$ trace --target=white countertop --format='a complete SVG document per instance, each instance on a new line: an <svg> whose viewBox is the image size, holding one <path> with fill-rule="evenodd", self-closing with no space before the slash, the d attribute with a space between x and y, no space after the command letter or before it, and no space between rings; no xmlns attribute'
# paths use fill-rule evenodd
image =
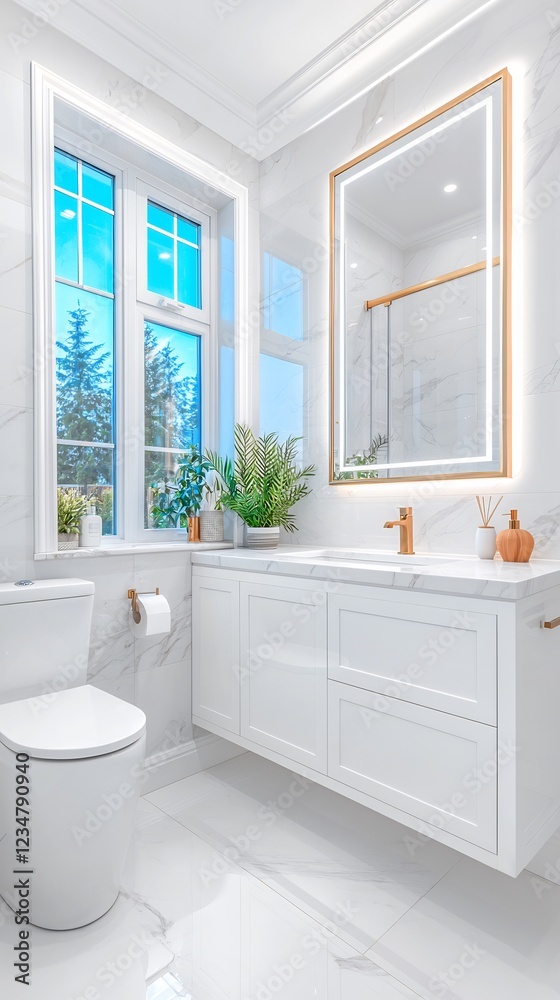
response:
<svg viewBox="0 0 560 1000"><path fill-rule="evenodd" d="M191 556L193 565L278 575L308 578L346 583L366 584L412 590L464 595L509 600L518 600L546 590L560 584L560 562L535 558L524 564L504 563L498 556L493 560L482 560L475 556L417 553L415 557L400 556L387 550L331 549L317 547L281 546L274 550L254 550L242 548L209 552L193 551ZM411 564L414 558L435 560L430 565ZM396 564L375 562L376 557L395 559Z"/></svg>

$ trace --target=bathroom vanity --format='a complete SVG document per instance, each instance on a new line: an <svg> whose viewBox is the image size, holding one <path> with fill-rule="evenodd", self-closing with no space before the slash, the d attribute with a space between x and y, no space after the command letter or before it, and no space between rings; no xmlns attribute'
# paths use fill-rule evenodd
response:
<svg viewBox="0 0 560 1000"><path fill-rule="evenodd" d="M411 829L407 837L412 857L427 837L513 876L520 873L560 824L560 630L549 627L560 613L560 562L536 561L524 565L440 556L394 556L387 552L285 548L273 553L237 550L193 554L193 723L384 814Z"/></svg>

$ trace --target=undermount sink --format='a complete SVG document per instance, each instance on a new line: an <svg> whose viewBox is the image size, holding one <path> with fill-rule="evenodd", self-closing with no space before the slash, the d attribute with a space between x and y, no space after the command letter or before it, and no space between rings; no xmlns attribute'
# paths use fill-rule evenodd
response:
<svg viewBox="0 0 560 1000"><path fill-rule="evenodd" d="M312 562L323 564L327 562L354 562L365 563L371 566L376 565L404 569L408 567L427 567L457 560L457 556L432 554L404 555L391 552L362 549L324 548L282 554L282 561Z"/></svg>

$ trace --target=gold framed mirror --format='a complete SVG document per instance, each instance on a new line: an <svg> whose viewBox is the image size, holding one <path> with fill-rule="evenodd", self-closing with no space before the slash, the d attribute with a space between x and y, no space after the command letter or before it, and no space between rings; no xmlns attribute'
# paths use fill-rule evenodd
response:
<svg viewBox="0 0 560 1000"><path fill-rule="evenodd" d="M330 484L511 476L511 374L510 369L511 269L511 77L506 68L330 173L331 256L330 261L330 345L331 387Z"/></svg>

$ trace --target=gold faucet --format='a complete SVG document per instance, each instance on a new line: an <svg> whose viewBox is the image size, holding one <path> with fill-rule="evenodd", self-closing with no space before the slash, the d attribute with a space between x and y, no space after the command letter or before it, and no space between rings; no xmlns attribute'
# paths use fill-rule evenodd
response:
<svg viewBox="0 0 560 1000"><path fill-rule="evenodd" d="M410 554L414 554L413 531L413 516L412 507L401 507L399 520L390 522L390 521L385 522L384 528L392 528L398 525L400 530L400 543L399 554L405 555Z"/></svg>

